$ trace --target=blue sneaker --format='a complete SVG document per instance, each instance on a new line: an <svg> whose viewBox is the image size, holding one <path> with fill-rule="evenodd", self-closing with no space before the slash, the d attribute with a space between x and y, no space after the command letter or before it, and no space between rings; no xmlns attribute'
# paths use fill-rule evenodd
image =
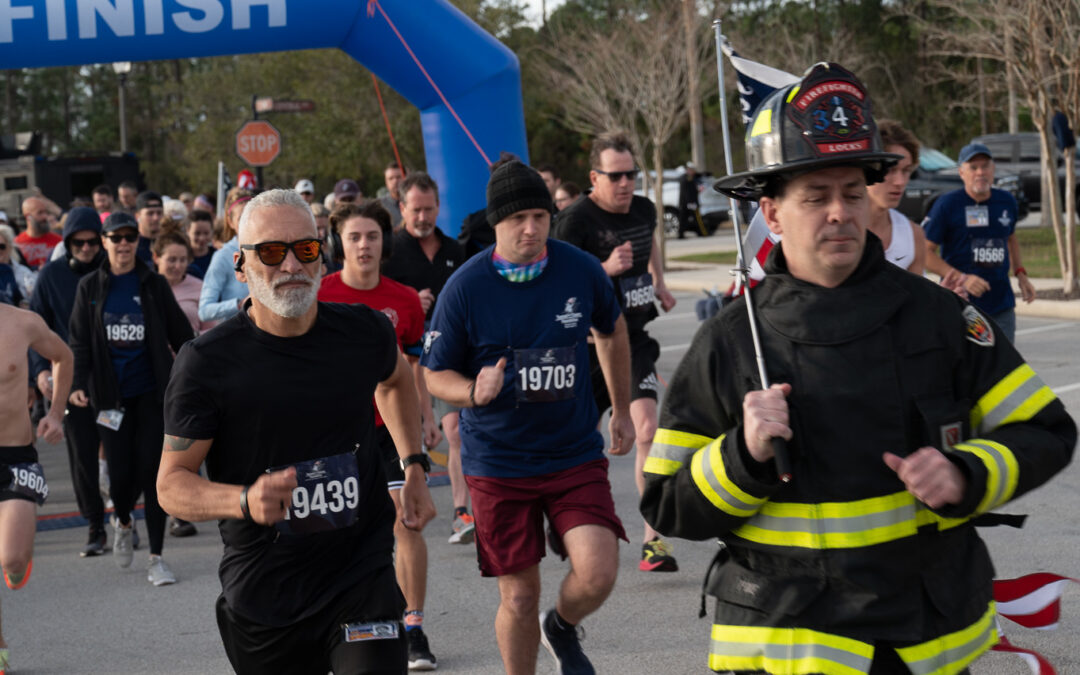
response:
<svg viewBox="0 0 1080 675"><path fill-rule="evenodd" d="M581 648L580 639L584 637L584 631L580 627L564 628L557 625L555 621L555 612L554 608L540 614L541 634L541 642L554 657L559 675L595 675L595 670Z"/></svg>

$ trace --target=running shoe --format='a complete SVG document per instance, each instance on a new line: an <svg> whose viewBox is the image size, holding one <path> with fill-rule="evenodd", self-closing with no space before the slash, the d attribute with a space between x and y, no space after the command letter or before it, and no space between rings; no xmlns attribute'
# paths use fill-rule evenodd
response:
<svg viewBox="0 0 1080 675"><path fill-rule="evenodd" d="M193 523L177 518L171 518L170 521L169 532L171 536L178 537L186 537L195 536L197 533L197 529Z"/></svg>
<svg viewBox="0 0 1080 675"><path fill-rule="evenodd" d="M473 517L466 512L457 516L453 522L452 527L452 534L449 538L448 542L452 544L468 544L474 542L475 530L475 522Z"/></svg>
<svg viewBox="0 0 1080 675"><path fill-rule="evenodd" d="M437 669L437 660L430 650L427 638L421 627L405 631L408 645L408 670L413 671L432 671Z"/></svg>
<svg viewBox="0 0 1080 675"><path fill-rule="evenodd" d="M584 635L584 631L579 627L566 628L557 625L555 621L555 610L551 609L540 613L541 639L542 643L556 661L558 675L595 675L595 669L583 651L580 642Z"/></svg>
<svg viewBox="0 0 1080 675"><path fill-rule="evenodd" d="M133 512L129 518L131 523L132 543L132 549L137 551L140 547L140 539L134 514ZM119 522L115 514L110 516L110 523L114 528L118 526Z"/></svg>
<svg viewBox="0 0 1080 675"><path fill-rule="evenodd" d="M678 572L678 565L676 559L672 556L670 546L660 538L656 538L642 545L642 555L638 570L649 572Z"/></svg>
<svg viewBox="0 0 1080 675"><path fill-rule="evenodd" d="M90 526L88 541L84 548L80 553L80 557L94 557L102 555L105 551L107 543L107 536L103 527L98 527Z"/></svg>
<svg viewBox="0 0 1080 675"><path fill-rule="evenodd" d="M177 580L174 574L164 561L161 556L151 556L147 567L148 581L156 587L167 585L175 584Z"/></svg>
<svg viewBox="0 0 1080 675"><path fill-rule="evenodd" d="M133 558L133 544L134 522L132 522L131 527L123 527L118 520L114 518L114 531L113 554L114 559L118 566L125 569L131 565Z"/></svg>

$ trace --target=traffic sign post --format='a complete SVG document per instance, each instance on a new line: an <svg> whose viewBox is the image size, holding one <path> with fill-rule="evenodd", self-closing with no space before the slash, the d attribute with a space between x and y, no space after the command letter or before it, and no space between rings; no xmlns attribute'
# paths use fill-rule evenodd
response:
<svg viewBox="0 0 1080 675"><path fill-rule="evenodd" d="M272 163L280 155L282 145L280 132L270 123L264 120L254 120L246 122L236 133L235 140L235 153L251 167L264 167Z"/></svg>

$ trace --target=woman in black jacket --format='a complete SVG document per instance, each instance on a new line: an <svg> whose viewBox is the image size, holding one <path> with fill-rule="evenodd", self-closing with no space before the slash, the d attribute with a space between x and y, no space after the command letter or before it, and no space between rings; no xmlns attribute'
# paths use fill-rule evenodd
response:
<svg viewBox="0 0 1080 675"><path fill-rule="evenodd" d="M92 405L98 416L98 422L109 468L110 492L115 508L113 557L121 568L129 567L133 558L131 514L141 491L145 498L145 516L150 543L148 580L156 586L175 583L176 578L161 558L166 517L157 500L156 479L163 439L163 402L174 353L194 335L188 320L175 300L167 281L136 257L138 233L136 220L126 213L112 213L103 224L103 242L108 258L97 271L86 275L79 283L70 323L70 345L75 355L75 374L70 402L78 406Z"/></svg>

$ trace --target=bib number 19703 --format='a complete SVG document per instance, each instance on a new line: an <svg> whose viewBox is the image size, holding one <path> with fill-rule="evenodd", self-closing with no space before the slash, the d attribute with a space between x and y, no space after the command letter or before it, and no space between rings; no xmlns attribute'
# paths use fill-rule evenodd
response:
<svg viewBox="0 0 1080 675"><path fill-rule="evenodd" d="M515 350L515 388L517 400L521 402L548 402L573 398L576 380L575 347L567 347L540 349L523 349Z"/></svg>

